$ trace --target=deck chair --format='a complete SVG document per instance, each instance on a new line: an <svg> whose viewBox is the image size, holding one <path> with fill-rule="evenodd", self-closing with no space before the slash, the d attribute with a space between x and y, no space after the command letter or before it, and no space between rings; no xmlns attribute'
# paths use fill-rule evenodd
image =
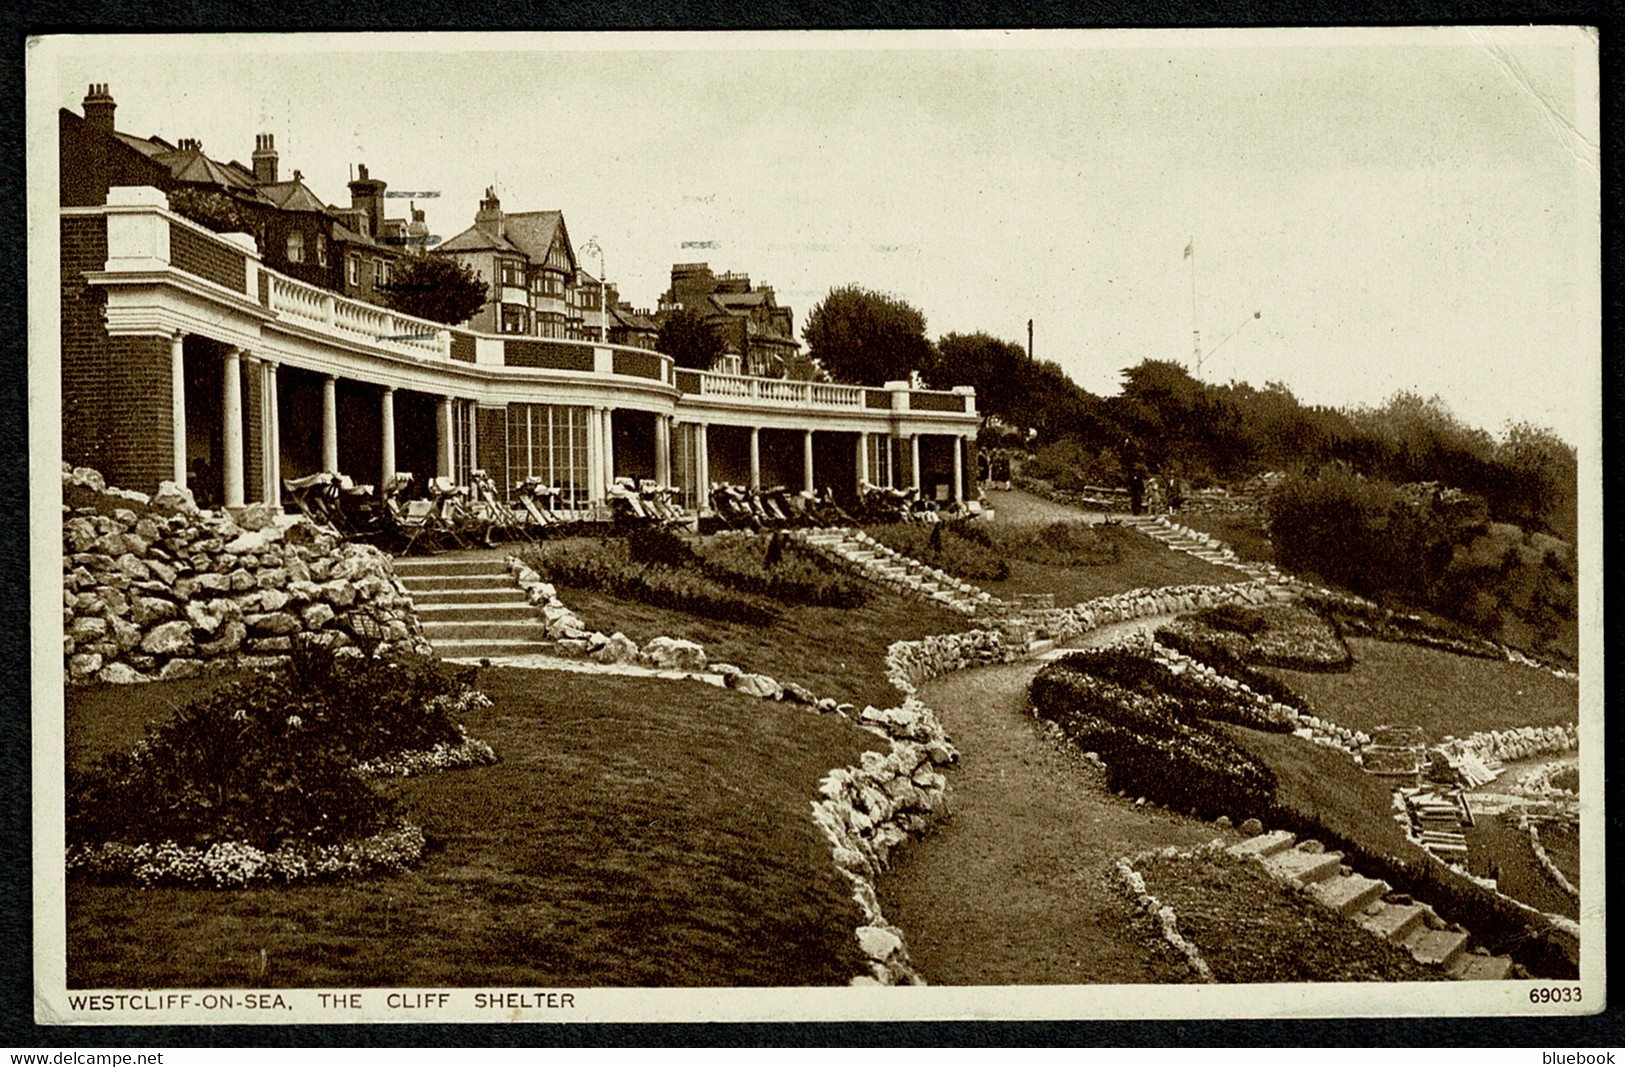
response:
<svg viewBox="0 0 1625 1067"><path fill-rule="evenodd" d="M325 471L295 479L284 479L283 483L286 499L293 503L298 512L316 525L337 529L330 512L328 492L333 476Z"/></svg>
<svg viewBox="0 0 1625 1067"><path fill-rule="evenodd" d="M454 542L458 547L467 548L469 543L465 535L470 525L466 511L460 500L460 490L449 477L437 477L428 481L427 485L438 524L438 530L444 540Z"/></svg>
<svg viewBox="0 0 1625 1067"><path fill-rule="evenodd" d="M434 502L425 498L418 498L401 504L392 502L397 509L393 512L392 523L395 540L401 547L395 554L399 556L409 555L415 547L421 546L429 552L440 551L440 526Z"/></svg>

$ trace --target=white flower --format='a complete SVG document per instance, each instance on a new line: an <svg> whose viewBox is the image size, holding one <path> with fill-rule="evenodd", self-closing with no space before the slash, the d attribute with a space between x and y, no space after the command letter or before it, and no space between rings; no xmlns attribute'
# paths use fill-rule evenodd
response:
<svg viewBox="0 0 1625 1067"><path fill-rule="evenodd" d="M294 715L287 718L287 725L291 728L297 728L302 725L302 721L301 717Z"/></svg>

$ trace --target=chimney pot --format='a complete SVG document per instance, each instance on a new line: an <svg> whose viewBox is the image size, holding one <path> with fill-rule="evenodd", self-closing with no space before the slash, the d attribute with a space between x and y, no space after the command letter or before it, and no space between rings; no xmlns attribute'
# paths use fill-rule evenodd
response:
<svg viewBox="0 0 1625 1067"><path fill-rule="evenodd" d="M91 129L108 134L113 133L115 102L108 91L108 83L90 83L87 94L82 104L86 123Z"/></svg>

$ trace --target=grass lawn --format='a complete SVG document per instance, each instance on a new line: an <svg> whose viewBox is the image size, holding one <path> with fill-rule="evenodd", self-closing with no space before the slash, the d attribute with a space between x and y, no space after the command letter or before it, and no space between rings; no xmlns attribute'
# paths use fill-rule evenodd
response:
<svg viewBox="0 0 1625 1067"><path fill-rule="evenodd" d="M1275 669L1268 671L1308 699L1317 712L1342 726L1369 732L1381 725L1420 726L1434 742L1449 734L1461 738L1478 731L1578 721L1578 686L1540 670L1507 662L1452 654L1405 643L1353 637L1347 640L1356 662L1350 671L1336 675Z"/></svg>
<svg viewBox="0 0 1625 1067"><path fill-rule="evenodd" d="M781 682L797 682L821 697L883 707L895 706L903 697L885 678L884 654L891 642L965 630L971 625L966 617L934 603L901 598L877 588L866 605L848 609L784 605L777 621L767 628L715 620L618 598L592 590L559 586L559 597L590 627L608 633L621 631L641 645L659 635L692 640L704 646L710 663L727 662L748 671L766 674Z"/></svg>
<svg viewBox="0 0 1625 1067"><path fill-rule="evenodd" d="M405 874L324 885L254 890L139 889L74 883L67 891L69 987L332 986L603 986L843 984L861 968L851 931L861 918L808 812L818 781L829 769L854 763L877 739L845 720L692 683L546 672L487 668L479 680L496 705L467 717L470 733L492 744L503 761L494 766L380 783L400 798L430 840L423 863ZM141 722L164 715L179 687L156 683L119 689L122 700L70 691L66 707L71 760L139 734Z"/></svg>
<svg viewBox="0 0 1625 1067"><path fill-rule="evenodd" d="M1477 875L1497 878L1501 891L1541 910L1579 920L1578 900L1568 895L1540 864L1534 853L1526 831L1519 829L1506 815L1479 816L1467 831L1470 870ZM1578 838L1571 831L1555 828L1541 830L1541 842L1556 863L1560 855L1578 865ZM1579 885L1577 869L1565 872L1573 885ZM1553 845L1558 847L1558 856L1552 853Z"/></svg>
<svg viewBox="0 0 1625 1067"><path fill-rule="evenodd" d="M106 754L131 748L144 736L149 725L157 725L182 707L230 681L248 679L248 673L210 675L170 682L129 685L95 684L66 689L65 749L70 766L85 766Z"/></svg>
<svg viewBox="0 0 1625 1067"><path fill-rule="evenodd" d="M1109 523L1094 528L1104 544L1104 561L1094 565L1069 567L1035 563L1012 557L1010 577L1002 581L976 583L1000 598L1013 598L1019 594L1054 593L1056 606L1069 606L1101 596L1137 588L1185 584L1227 584L1245 579L1236 569L1214 565L1187 553L1176 551L1128 527Z"/></svg>
<svg viewBox="0 0 1625 1067"><path fill-rule="evenodd" d="M1442 971L1417 963L1405 949L1381 939L1250 864L1220 853L1174 858L1157 857L1137 865L1150 893L1175 910L1180 932L1197 947L1219 983L1358 981L1445 981Z"/></svg>

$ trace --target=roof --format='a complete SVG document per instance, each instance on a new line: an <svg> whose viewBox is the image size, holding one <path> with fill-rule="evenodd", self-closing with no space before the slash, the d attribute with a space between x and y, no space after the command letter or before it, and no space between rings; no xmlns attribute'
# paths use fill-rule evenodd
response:
<svg viewBox="0 0 1625 1067"><path fill-rule="evenodd" d="M761 306L770 304L772 294L765 290L757 289L741 293L727 292L715 292L710 294L712 299L725 307L740 306Z"/></svg>
<svg viewBox="0 0 1625 1067"><path fill-rule="evenodd" d="M496 251L515 252L520 250L507 240L491 234L477 226L472 226L461 233L437 245L434 251L441 252L467 252L492 250Z"/></svg>
<svg viewBox="0 0 1625 1067"><path fill-rule="evenodd" d="M208 157L199 149L189 148L156 153L152 156L154 160L168 167L174 180L195 184L212 185L251 196L256 192L253 183L229 167L218 163Z"/></svg>
<svg viewBox="0 0 1625 1067"><path fill-rule="evenodd" d="M261 184L257 186L261 194L282 210L312 212L326 214L328 210L321 200L299 179Z"/></svg>
<svg viewBox="0 0 1625 1067"><path fill-rule="evenodd" d="M561 211L544 211L507 213L503 217L505 237L514 248L526 255L533 263L540 265L545 263L555 239L561 235L573 265L575 260L574 251L563 228L563 216Z"/></svg>
<svg viewBox="0 0 1625 1067"><path fill-rule="evenodd" d="M174 147L156 137L150 138L142 138L132 135L115 131L114 136L121 142L150 158L164 152L174 151Z"/></svg>

